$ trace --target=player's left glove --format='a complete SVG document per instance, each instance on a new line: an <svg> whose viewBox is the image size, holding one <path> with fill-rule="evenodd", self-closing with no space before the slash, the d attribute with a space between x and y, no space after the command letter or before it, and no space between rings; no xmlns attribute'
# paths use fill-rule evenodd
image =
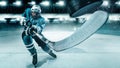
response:
<svg viewBox="0 0 120 68"><path fill-rule="evenodd" d="M38 32L37 26L33 26L30 28L29 29L28 31L30 35L33 35Z"/></svg>
<svg viewBox="0 0 120 68"><path fill-rule="evenodd" d="M37 26L33 25L32 25L30 29L29 27L29 31L28 29L30 35L35 35L33 34L37 33L41 32L41 28Z"/></svg>

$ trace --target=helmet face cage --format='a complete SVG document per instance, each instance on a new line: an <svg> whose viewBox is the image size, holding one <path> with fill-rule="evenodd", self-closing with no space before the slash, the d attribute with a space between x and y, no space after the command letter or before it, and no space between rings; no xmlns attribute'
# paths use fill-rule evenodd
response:
<svg viewBox="0 0 120 68"><path fill-rule="evenodd" d="M36 14L41 13L41 9L40 6L36 5L33 5L31 9L31 12L38 13Z"/></svg>

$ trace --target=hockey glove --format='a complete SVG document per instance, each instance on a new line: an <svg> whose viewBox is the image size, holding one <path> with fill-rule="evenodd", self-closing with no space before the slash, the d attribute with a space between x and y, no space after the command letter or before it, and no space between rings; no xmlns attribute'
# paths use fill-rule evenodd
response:
<svg viewBox="0 0 120 68"><path fill-rule="evenodd" d="M29 29L28 31L30 35L33 35L38 32L37 26L33 26L30 28Z"/></svg>
<svg viewBox="0 0 120 68"><path fill-rule="evenodd" d="M29 30L30 35L34 35L36 33L41 34L42 30L42 28L38 26L34 25L33 24Z"/></svg>
<svg viewBox="0 0 120 68"><path fill-rule="evenodd" d="M25 18L26 17L22 17L20 22L20 26L21 25L26 27L31 26L30 20Z"/></svg>

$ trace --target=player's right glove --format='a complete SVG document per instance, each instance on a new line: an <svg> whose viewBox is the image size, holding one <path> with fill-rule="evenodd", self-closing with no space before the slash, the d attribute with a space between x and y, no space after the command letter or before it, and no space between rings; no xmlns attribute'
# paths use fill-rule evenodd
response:
<svg viewBox="0 0 120 68"><path fill-rule="evenodd" d="M20 25L25 25L26 20L25 17L21 17L20 20Z"/></svg>
<svg viewBox="0 0 120 68"><path fill-rule="evenodd" d="M29 20L24 17L22 17L20 21L20 25L27 27L30 26L29 22L31 21Z"/></svg>

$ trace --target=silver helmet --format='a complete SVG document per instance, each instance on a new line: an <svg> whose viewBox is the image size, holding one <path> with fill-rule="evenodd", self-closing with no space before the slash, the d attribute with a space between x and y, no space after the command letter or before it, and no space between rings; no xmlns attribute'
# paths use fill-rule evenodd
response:
<svg viewBox="0 0 120 68"><path fill-rule="evenodd" d="M33 5L31 9L31 12L40 13L41 13L41 7L38 5Z"/></svg>

